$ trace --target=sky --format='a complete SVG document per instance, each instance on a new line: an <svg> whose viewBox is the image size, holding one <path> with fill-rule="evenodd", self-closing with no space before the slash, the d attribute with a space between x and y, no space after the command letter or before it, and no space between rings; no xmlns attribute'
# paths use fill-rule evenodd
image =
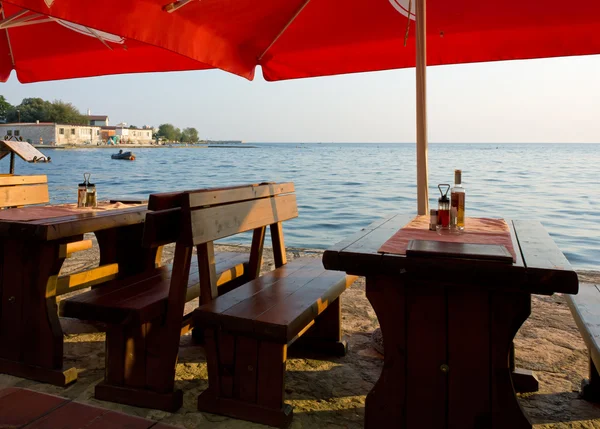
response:
<svg viewBox="0 0 600 429"><path fill-rule="evenodd" d="M415 69L405 69L278 82L264 82L259 70L253 82L219 70L108 76L21 85L13 74L7 83L0 85L0 92L11 104L19 104L23 98L34 97L71 102L84 113L89 109L95 114L107 114L112 124L123 122L138 126L172 123L178 127L195 127L203 139L242 140L248 142L351 142L378 143L415 141ZM600 55L563 58L430 67L427 71L428 129L430 143L600 143Z"/></svg>

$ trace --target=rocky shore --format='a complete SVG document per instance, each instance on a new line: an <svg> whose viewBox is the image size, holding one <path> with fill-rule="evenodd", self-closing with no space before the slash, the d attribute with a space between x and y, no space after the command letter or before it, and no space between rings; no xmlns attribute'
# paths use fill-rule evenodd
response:
<svg viewBox="0 0 600 429"><path fill-rule="evenodd" d="M383 364L383 358L371 345L371 334L378 324L375 314L365 296L365 282L361 277L343 296L343 329L349 343L349 354L342 358L325 358L315 355L299 355L290 349L286 380L286 401L294 407L294 419L291 428L363 428L365 396L378 378ZM579 398L578 391L581 379L587 376L587 351L564 300L559 294L551 297L533 296L532 315L519 332L515 340L517 366L535 371L540 381L540 392L520 396L521 404L537 429L564 428L600 428L600 408ZM144 409L94 400L94 386L103 378L104 360L104 333L99 329L76 320L62 319L65 336L65 366L77 367L79 380L71 386L63 388L0 374L0 388L12 386L23 387L67 397L78 401L157 420L185 428L258 428L263 426L196 411L196 398L207 386L206 364L203 348L195 345L190 335L182 336L176 378L176 388L184 390L184 406L176 413ZM97 265L98 253L95 248L78 254L66 262L63 271L70 272ZM288 249L288 259L301 256L322 257L319 251ZM600 272L580 272L580 281L600 283ZM270 271L274 267L271 249L265 249L263 271ZM248 248L241 246L218 246L217 250L247 252ZM165 261L172 258L172 248L167 248L163 256Z"/></svg>

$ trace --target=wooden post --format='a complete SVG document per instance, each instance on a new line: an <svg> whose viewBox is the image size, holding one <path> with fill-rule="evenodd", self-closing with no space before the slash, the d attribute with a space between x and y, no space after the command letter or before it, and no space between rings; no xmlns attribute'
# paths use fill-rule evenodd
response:
<svg viewBox="0 0 600 429"><path fill-rule="evenodd" d="M15 154L13 151L12 151L11 150L10 157L10 174L13 175L14 173Z"/></svg>
<svg viewBox="0 0 600 429"><path fill-rule="evenodd" d="M428 205L428 179L427 148L428 144L427 133L426 87L426 0L416 0L416 96L417 140L416 144L417 156L417 192L418 214L423 215L427 214L429 210Z"/></svg>

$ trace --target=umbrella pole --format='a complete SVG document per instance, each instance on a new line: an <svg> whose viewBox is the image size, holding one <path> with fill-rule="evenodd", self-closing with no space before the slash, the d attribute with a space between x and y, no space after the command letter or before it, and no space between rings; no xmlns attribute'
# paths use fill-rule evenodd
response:
<svg viewBox="0 0 600 429"><path fill-rule="evenodd" d="M417 140L416 144L417 156L417 194L418 214L423 215L427 214L429 210L428 205L428 175L427 152L428 141L427 136L426 82L426 0L416 0L416 100Z"/></svg>

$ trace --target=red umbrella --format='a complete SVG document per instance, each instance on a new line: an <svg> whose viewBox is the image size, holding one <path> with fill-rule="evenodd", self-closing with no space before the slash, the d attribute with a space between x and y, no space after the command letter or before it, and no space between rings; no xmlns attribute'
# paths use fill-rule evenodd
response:
<svg viewBox="0 0 600 429"><path fill-rule="evenodd" d="M61 79L125 73L193 70L212 68L207 65L175 52L159 47L95 29L20 8L1 1L0 42L0 81L6 82L12 70L16 70L19 81L23 83Z"/></svg>
<svg viewBox="0 0 600 429"><path fill-rule="evenodd" d="M408 67L415 66L414 24L410 26L408 41L404 47L409 0L302 0L270 1L242 0L139 0L125 2L121 0L103 0L101 4L77 0L10 0L10 2L43 13L163 47L250 79L254 76L255 66L261 65L266 81ZM599 30L600 4L597 0L581 0L571 7L561 0L524 0L515 4L498 1L460 0L428 0L427 29L427 63L432 65L590 54L600 53L600 34ZM417 0L412 0L413 11Z"/></svg>
<svg viewBox="0 0 600 429"><path fill-rule="evenodd" d="M419 213L426 214L428 201L427 184L427 137L425 95L425 51L428 65L451 64L592 54L600 54L600 2L596 0L580 0L571 6L560 0L523 0L517 3L474 0L428 0L428 14L425 13L425 0L274 0L268 1L246 0L103 0L101 6L80 0L10 0L10 2L55 17L115 33L180 53L203 63L252 79L255 67L261 65L265 80L277 80L410 67L417 65L417 176ZM415 5L419 7L417 25L413 25ZM417 26L421 35L415 43Z"/></svg>

